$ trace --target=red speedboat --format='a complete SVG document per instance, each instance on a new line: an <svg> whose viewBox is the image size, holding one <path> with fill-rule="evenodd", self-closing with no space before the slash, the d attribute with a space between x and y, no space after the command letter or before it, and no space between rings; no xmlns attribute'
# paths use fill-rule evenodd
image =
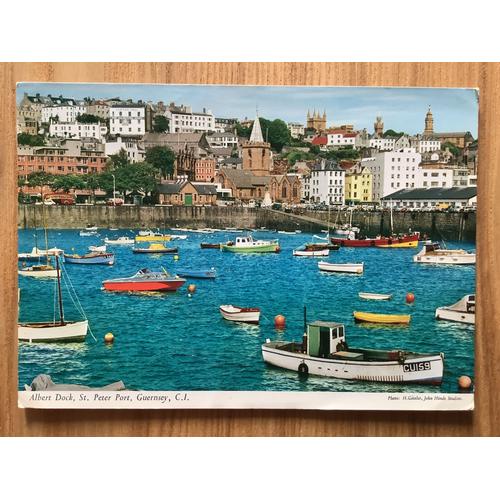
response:
<svg viewBox="0 0 500 500"><path fill-rule="evenodd" d="M331 239L332 243L347 247L360 247L401 248L413 248L418 246L419 238L419 233L411 233L413 234L386 236L379 236L375 238L338 238L332 237Z"/></svg>
<svg viewBox="0 0 500 500"><path fill-rule="evenodd" d="M187 280L176 276L172 276L165 271L159 272L153 272L146 269L141 269L133 276L125 278L119 278L103 281L103 286L105 290L112 291L136 292L159 291L157 292L175 291L183 285Z"/></svg>

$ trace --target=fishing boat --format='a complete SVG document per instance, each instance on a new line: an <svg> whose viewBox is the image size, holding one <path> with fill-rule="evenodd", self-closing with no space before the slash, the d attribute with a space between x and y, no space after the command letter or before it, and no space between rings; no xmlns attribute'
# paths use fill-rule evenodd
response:
<svg viewBox="0 0 500 500"><path fill-rule="evenodd" d="M167 247L162 243L150 243L149 247L146 248L136 247L133 248L133 253L140 254L156 254L163 253L161 254L167 253L174 254L178 253L178 247Z"/></svg>
<svg viewBox="0 0 500 500"><path fill-rule="evenodd" d="M52 265L48 264L42 264L38 265L34 265L29 267L23 267L17 271L20 276L46 279L48 278L53 279L58 277L58 271Z"/></svg>
<svg viewBox="0 0 500 500"><path fill-rule="evenodd" d="M35 246L32 248L31 252L19 253L18 256L18 260L33 261L37 261L44 257L48 255L52 256L57 255L64 255L64 250L55 247L47 250L43 250Z"/></svg>
<svg viewBox="0 0 500 500"><path fill-rule="evenodd" d="M361 298L367 300L391 300L393 294L368 293L370 292L359 292L358 295Z"/></svg>
<svg viewBox="0 0 500 500"><path fill-rule="evenodd" d="M420 252L413 257L413 261L417 263L440 264L465 265L472 265L476 263L476 253L468 252L462 249L442 249L439 243L426 242Z"/></svg>
<svg viewBox="0 0 500 500"><path fill-rule="evenodd" d="M94 236L98 234L96 230L81 230L79 233L80 236L83 237Z"/></svg>
<svg viewBox="0 0 500 500"><path fill-rule="evenodd" d="M164 270L160 272L156 272L145 269L141 269L134 275L130 277L105 280L102 284L105 290L111 291L130 292L158 292L175 291L184 285L186 279L176 276L172 276Z"/></svg>
<svg viewBox="0 0 500 500"><path fill-rule="evenodd" d="M316 321L305 325L302 342L272 341L268 338L261 348L264 361L274 366L298 372L304 376L313 375L349 380L390 383L408 383L441 385L444 368L444 354L435 352L431 353L419 353L400 349L388 350L353 348L347 345L344 323Z"/></svg>
<svg viewBox="0 0 500 500"><path fill-rule="evenodd" d="M231 305L221 305L219 308L220 312L224 319L231 321L254 324L258 324L260 319L260 308L247 308Z"/></svg>
<svg viewBox="0 0 500 500"><path fill-rule="evenodd" d="M435 318L439 320L443 320L469 324L475 324L475 295L465 295L461 300L450 306L445 306L437 308L435 312Z"/></svg>
<svg viewBox="0 0 500 500"><path fill-rule="evenodd" d="M329 254L329 249L320 249L322 250L311 249L306 247L304 248L293 249L293 256L302 257L327 257Z"/></svg>
<svg viewBox="0 0 500 500"><path fill-rule="evenodd" d="M409 324L411 319L411 315L401 314L381 314L377 313L365 312L354 311L353 313L354 319L358 322L376 323L383 324Z"/></svg>
<svg viewBox="0 0 500 500"><path fill-rule="evenodd" d="M176 270L176 274L181 277L185 278L200 279L215 279L217 275L216 270L213 266L210 270L200 270L178 269Z"/></svg>
<svg viewBox="0 0 500 500"><path fill-rule="evenodd" d="M246 235L248 236L237 237L234 243L230 245L228 244L220 244L220 250L235 253L279 253L280 248L278 240L254 240L251 235Z"/></svg>
<svg viewBox="0 0 500 500"><path fill-rule="evenodd" d="M107 245L102 245L98 246L89 246L88 249L92 252L106 252L107 247L105 246Z"/></svg>
<svg viewBox="0 0 500 500"><path fill-rule="evenodd" d="M99 252L92 252L84 255L73 254L71 255L65 255L65 263L72 264L95 265L114 265L115 256L113 253Z"/></svg>
<svg viewBox="0 0 500 500"><path fill-rule="evenodd" d="M19 341L34 342L41 342L84 341L87 334L88 326L88 320L86 319L79 321L67 321L64 316L61 283L61 277L59 263L59 257L56 255L57 289L59 312L59 321L54 320L46 322L31 322L18 324L18 337Z"/></svg>
<svg viewBox="0 0 500 500"><path fill-rule="evenodd" d="M311 243L307 243L304 245L307 250L322 250L326 249L336 251L340 249L340 245L331 243L325 243L313 242Z"/></svg>
<svg viewBox="0 0 500 500"><path fill-rule="evenodd" d="M116 239L113 239L105 238L104 241L107 245L129 245L134 244L134 239L129 238L125 236L121 236Z"/></svg>
<svg viewBox="0 0 500 500"><path fill-rule="evenodd" d="M364 271L364 263L333 263L322 261L318 262L318 268L322 271L330 272L345 273L362 274Z"/></svg>

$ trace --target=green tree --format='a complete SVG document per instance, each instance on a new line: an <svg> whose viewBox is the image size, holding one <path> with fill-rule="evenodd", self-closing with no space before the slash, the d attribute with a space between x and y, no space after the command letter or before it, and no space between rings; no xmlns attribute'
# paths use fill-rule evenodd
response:
<svg viewBox="0 0 500 500"><path fill-rule="evenodd" d="M17 135L17 141L18 145L37 146L41 146L45 145L45 142L43 137L39 135L34 135L25 133L21 133Z"/></svg>
<svg viewBox="0 0 500 500"><path fill-rule="evenodd" d="M355 149L351 146L347 146L347 147L334 150L330 150L326 152L323 152L319 155L329 160L337 161L344 160L354 160L359 158L360 154L359 150Z"/></svg>
<svg viewBox="0 0 500 500"><path fill-rule="evenodd" d="M151 148L146 151L146 162L153 166L160 176L164 178L171 177L174 172L174 163L176 158L175 154L173 150L166 146L156 146Z"/></svg>
<svg viewBox="0 0 500 500"><path fill-rule="evenodd" d="M247 138L249 138L251 133L251 127L243 127L240 123L236 123L235 128L235 132L238 137Z"/></svg>
<svg viewBox="0 0 500 500"><path fill-rule="evenodd" d="M91 123L98 123L102 121L104 121L99 117L98 116L91 114L84 113L82 114L77 115L76 120L77 122L82 123L88 124Z"/></svg>
<svg viewBox="0 0 500 500"><path fill-rule="evenodd" d="M445 142L441 144L441 150L446 151L447 147L451 154L456 158L460 155L461 151L456 145L450 142Z"/></svg>
<svg viewBox="0 0 500 500"><path fill-rule="evenodd" d="M169 129L169 124L168 120L165 116L161 115L158 115L154 117L153 122L153 131L159 133L163 133L168 131Z"/></svg>
<svg viewBox="0 0 500 500"><path fill-rule="evenodd" d="M29 187L40 187L40 192L41 197L43 200L43 186L51 186L54 180L54 176L43 171L33 172L27 175L27 182Z"/></svg>
<svg viewBox="0 0 500 500"><path fill-rule="evenodd" d="M52 185L53 189L60 190L66 193L73 189L83 189L86 187L84 179L82 175L67 174L69 175L59 175L54 178Z"/></svg>
<svg viewBox="0 0 500 500"><path fill-rule="evenodd" d="M279 119L276 119L269 123L268 134L268 140L271 144L272 148L278 152L280 152L285 145L290 144L291 138L290 132L287 125L284 121Z"/></svg>
<svg viewBox="0 0 500 500"><path fill-rule="evenodd" d="M100 184L100 174L94 173L88 173L83 176L83 179L85 184L85 188L92 191L92 203L95 203L95 191L101 187Z"/></svg>
<svg viewBox="0 0 500 500"><path fill-rule="evenodd" d="M402 133L404 132L397 132L391 129L388 129L388 130L384 132L383 137L398 137L404 134Z"/></svg>

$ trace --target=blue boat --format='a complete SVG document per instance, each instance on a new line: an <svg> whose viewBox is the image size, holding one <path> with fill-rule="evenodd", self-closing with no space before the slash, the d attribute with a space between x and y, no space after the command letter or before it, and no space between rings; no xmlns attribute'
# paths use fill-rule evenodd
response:
<svg viewBox="0 0 500 500"><path fill-rule="evenodd" d="M82 264L105 265L113 265L115 257L113 253L97 252L93 252L81 256L76 254L70 255L65 254L64 259L65 263L74 264Z"/></svg>
<svg viewBox="0 0 500 500"><path fill-rule="evenodd" d="M216 279L216 268L212 268L209 270L192 270L184 269L176 270L176 274L181 277L185 278L202 279Z"/></svg>

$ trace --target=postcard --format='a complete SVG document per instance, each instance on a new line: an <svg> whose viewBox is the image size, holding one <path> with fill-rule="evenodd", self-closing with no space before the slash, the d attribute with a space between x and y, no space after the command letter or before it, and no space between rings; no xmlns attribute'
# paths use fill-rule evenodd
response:
<svg viewBox="0 0 500 500"><path fill-rule="evenodd" d="M476 227L478 151L478 90L461 88L244 86L26 82L17 84L18 259L19 347L18 405L23 408L244 408L386 410L472 410L474 406L474 374Z"/></svg>

